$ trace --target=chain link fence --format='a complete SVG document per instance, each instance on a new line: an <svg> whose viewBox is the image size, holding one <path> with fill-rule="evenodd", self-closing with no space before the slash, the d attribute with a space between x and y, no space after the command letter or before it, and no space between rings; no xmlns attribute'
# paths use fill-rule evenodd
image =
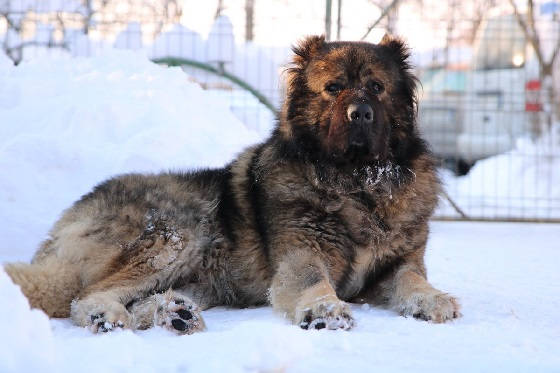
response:
<svg viewBox="0 0 560 373"><path fill-rule="evenodd" d="M337 1L241 0L204 2L185 0L0 0L0 41L3 54L17 64L28 59L51 55L96 56L114 48L132 50L157 62L181 66L189 77L227 102L234 113L246 126L265 136L273 127L282 96L282 72L289 60L291 44L307 34L327 33L333 39L378 41L385 32L400 34L409 43L421 85L418 115L419 129L430 144L441 165L441 175L447 191L435 216L442 219L463 219L533 221L560 221L560 113L559 94L560 4L554 1L476 0L467 4L454 0L448 2L408 0L373 0Z"/></svg>

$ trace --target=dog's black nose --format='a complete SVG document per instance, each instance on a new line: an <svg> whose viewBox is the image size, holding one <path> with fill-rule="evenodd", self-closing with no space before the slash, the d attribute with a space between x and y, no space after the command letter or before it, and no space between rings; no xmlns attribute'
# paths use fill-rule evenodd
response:
<svg viewBox="0 0 560 373"><path fill-rule="evenodd" d="M348 106L347 113L348 120L354 123L359 124L371 124L373 121L373 110L371 106L365 103L355 104L353 103Z"/></svg>

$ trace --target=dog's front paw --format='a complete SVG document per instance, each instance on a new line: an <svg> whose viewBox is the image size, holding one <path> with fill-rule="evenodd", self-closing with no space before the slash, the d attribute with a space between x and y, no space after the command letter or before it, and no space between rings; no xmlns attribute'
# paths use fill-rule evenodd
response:
<svg viewBox="0 0 560 373"><path fill-rule="evenodd" d="M412 294L408 300L401 305L400 313L404 316L412 316L416 318L437 323L443 323L461 316L460 310L460 306L456 298L448 294L440 292L431 292L429 293L418 293Z"/></svg>
<svg viewBox="0 0 560 373"><path fill-rule="evenodd" d="M322 329L324 328L333 330L340 329L347 330L352 328L355 323L348 306L345 302L338 300L331 301L324 301L315 303L306 307L297 308L295 320L297 325L298 325L303 329Z"/></svg>
<svg viewBox="0 0 560 373"><path fill-rule="evenodd" d="M192 334L205 329L205 324L198 308L190 299L170 293L168 296L164 296L157 308L154 320L154 324L165 328L177 334Z"/></svg>

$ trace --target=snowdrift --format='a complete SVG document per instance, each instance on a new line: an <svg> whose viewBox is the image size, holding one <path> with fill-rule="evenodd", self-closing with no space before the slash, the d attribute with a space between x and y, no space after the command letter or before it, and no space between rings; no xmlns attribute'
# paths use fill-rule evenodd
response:
<svg viewBox="0 0 560 373"><path fill-rule="evenodd" d="M473 217L482 216L488 218L509 218L556 219L560 218L560 123L556 123L539 138L535 140L525 137L517 139L515 148L505 153L486 159L478 161L466 176L454 177L451 172L443 171L443 178L449 193L464 211L468 215ZM449 205L442 204L439 212L449 215L456 214Z"/></svg>
<svg viewBox="0 0 560 373"><path fill-rule="evenodd" d="M0 254L28 258L62 210L101 181L115 174L133 172L157 172L172 169L188 169L223 166L245 147L258 141L260 137L240 122L231 112L225 99L216 93L205 91L195 84L178 68L164 68L149 62L144 54L125 51L113 51L102 56L87 59L63 57L36 60L14 67L6 61L0 61L0 167L2 174L0 185L0 219L4 238L0 244Z"/></svg>

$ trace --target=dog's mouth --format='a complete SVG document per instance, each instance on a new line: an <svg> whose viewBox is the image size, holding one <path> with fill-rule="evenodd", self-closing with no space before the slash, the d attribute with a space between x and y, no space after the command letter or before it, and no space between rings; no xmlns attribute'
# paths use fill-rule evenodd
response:
<svg viewBox="0 0 560 373"><path fill-rule="evenodd" d="M343 156L347 162L354 163L370 163L376 161L386 161L388 150L387 138L380 133L370 134L363 132L359 132L350 135L347 146L344 152Z"/></svg>
<svg viewBox="0 0 560 373"><path fill-rule="evenodd" d="M345 141L345 145L338 147L332 147L329 152L333 159L340 164L354 164L352 165L368 164L377 161L386 161L388 151L386 138L368 134L360 131L361 132L347 134L347 140Z"/></svg>
<svg viewBox="0 0 560 373"><path fill-rule="evenodd" d="M371 157L370 145L368 140L364 138L359 139L354 139L350 141L347 149L345 153L345 158L352 162L362 159L366 159Z"/></svg>

